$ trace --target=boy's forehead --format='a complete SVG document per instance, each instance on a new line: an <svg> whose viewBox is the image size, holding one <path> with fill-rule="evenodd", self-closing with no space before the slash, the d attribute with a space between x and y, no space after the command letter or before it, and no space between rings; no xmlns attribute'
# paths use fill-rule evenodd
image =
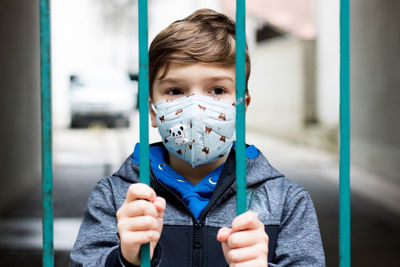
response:
<svg viewBox="0 0 400 267"><path fill-rule="evenodd" d="M210 80L228 80L234 82L235 80L235 66L223 66L215 64L209 63L201 63L203 62L189 64L173 62L160 68L156 76L156 80L160 82L167 82L173 80L177 80L190 78L190 76L201 77L206 78Z"/></svg>

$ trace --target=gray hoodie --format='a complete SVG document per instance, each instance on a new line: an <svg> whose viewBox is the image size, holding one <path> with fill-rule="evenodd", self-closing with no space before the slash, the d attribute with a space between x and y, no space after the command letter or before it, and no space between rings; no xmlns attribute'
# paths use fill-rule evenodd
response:
<svg viewBox="0 0 400 267"><path fill-rule="evenodd" d="M257 213L260 220L264 223L266 231L269 237L269 251L268 256L269 266L325 266L325 259L316 215L311 198L304 188L290 181L270 165L264 156L260 153L256 158L247 158L247 208ZM227 266L220 244L216 239L217 230L224 226L230 227L232 220L236 217L235 152L233 148L223 169L215 191L208 205L203 211L198 219L195 218L178 193L162 184L151 171L151 185L157 194L165 198L167 202L164 218L163 231L152 260L152 266ZM133 183L139 182L138 174L139 166L133 163L130 156L114 175L100 180L90 195L82 224L75 244L70 256L73 266L128 266L129 264L122 258L119 247L119 240L117 228L116 212L124 201L128 187Z"/></svg>

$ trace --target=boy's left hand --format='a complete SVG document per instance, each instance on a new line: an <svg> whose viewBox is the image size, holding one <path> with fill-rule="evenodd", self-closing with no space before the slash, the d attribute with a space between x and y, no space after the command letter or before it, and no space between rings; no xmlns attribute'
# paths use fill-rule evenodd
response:
<svg viewBox="0 0 400 267"><path fill-rule="evenodd" d="M232 228L222 227L217 234L217 240L221 242L224 255L230 267L237 266L243 267L248 266L254 267L259 266L265 267L268 266L268 236L265 231L264 225L258 218L254 212L249 211L236 217L232 223Z"/></svg>

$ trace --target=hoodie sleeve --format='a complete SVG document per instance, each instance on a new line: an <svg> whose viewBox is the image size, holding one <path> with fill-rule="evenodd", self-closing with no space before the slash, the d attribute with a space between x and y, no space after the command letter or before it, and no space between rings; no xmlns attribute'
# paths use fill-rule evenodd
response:
<svg viewBox="0 0 400 267"><path fill-rule="evenodd" d="M282 266L325 266L325 258L316 213L311 199L306 190L302 188L290 196L287 201L283 210L281 223L277 241L277 245L273 261L269 263L269 267Z"/></svg>
<svg viewBox="0 0 400 267"><path fill-rule="evenodd" d="M111 266L116 267L123 266L128 267L133 266L122 257L120 250L120 241L117 228L117 221L116 217L117 207L114 200L114 195L110 185L109 179L102 179L95 187L89 197L82 224L79 231L78 236L70 255L71 262L71 266ZM162 253L159 243L155 249L151 263L151 266L158 266Z"/></svg>
<svg viewBox="0 0 400 267"><path fill-rule="evenodd" d="M117 228L116 209L112 192L107 183L103 178L95 187L89 197L86 209L76 242L75 243L70 256L72 264L72 266L105 266L106 260L110 253L119 248L119 240Z"/></svg>

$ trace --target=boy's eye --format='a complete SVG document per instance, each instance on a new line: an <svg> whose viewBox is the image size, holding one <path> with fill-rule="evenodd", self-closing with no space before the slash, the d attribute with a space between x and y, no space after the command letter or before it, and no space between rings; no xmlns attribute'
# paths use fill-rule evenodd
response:
<svg viewBox="0 0 400 267"><path fill-rule="evenodd" d="M215 87L217 88L213 88L211 91L211 94L220 95L225 93L225 89L221 87Z"/></svg>
<svg viewBox="0 0 400 267"><path fill-rule="evenodd" d="M168 90L167 93L167 94L172 96L174 95L178 95L183 94L182 90L181 90L177 88L172 88Z"/></svg>

